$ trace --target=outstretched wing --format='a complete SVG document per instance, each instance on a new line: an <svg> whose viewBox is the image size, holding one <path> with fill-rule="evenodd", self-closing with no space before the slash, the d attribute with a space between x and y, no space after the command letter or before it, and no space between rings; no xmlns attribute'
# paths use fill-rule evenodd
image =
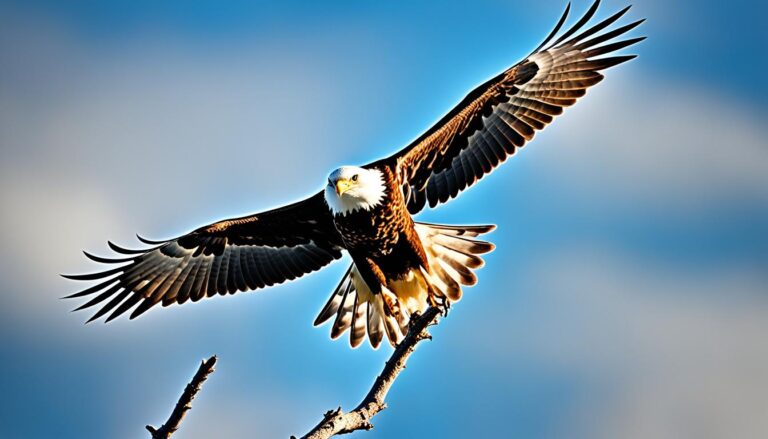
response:
<svg viewBox="0 0 768 439"><path fill-rule="evenodd" d="M572 105L586 93L587 88L601 81L604 76L598 72L636 57L629 55L597 58L641 41L645 37L626 39L604 45L600 45L622 35L645 21L640 20L609 31L603 32L627 12L628 7L584 31L583 29L600 5L597 0L580 20L558 37L559 32L568 15L570 3L555 28L540 46L527 58L478 87L434 126L403 150L386 160L396 167L411 214L418 212L428 203L431 208L456 196L459 192L476 182L530 140L568 106Z"/></svg>
<svg viewBox="0 0 768 439"><path fill-rule="evenodd" d="M66 297L70 298L96 295L77 310L100 305L100 309L92 316L89 322L111 312L106 321L110 321L138 304L129 317L133 319L158 303L165 306L190 300L194 302L206 297L262 288L297 278L307 273L318 270L340 256L344 247L322 195L318 193L308 199L277 209L245 217L221 221L198 229L186 235L167 241L150 241L138 238L152 247L144 250L127 250L109 242L113 251L128 256L120 259L109 259L86 254L91 259L97 262L123 265L97 273L81 275L63 275L70 279L87 281L98 280L98 284Z"/></svg>

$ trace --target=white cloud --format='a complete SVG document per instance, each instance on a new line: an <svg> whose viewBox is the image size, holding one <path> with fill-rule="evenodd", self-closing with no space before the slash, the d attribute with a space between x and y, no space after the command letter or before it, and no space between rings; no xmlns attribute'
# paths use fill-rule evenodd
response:
<svg viewBox="0 0 768 439"><path fill-rule="evenodd" d="M675 206L683 209L713 204L729 198L745 198L760 201L768 200L768 150L765 146L768 130L762 122L766 114L717 91L691 84L669 83L649 72L636 68L632 75L623 71L607 72L607 79L589 92L585 98L556 121L550 132L544 132L536 146L545 159L542 166L558 176L554 182L568 187L571 194L582 194L588 204L604 197L627 200L628 204Z"/></svg>
<svg viewBox="0 0 768 439"><path fill-rule="evenodd" d="M136 231L163 238L222 216L242 213L302 195L325 179L323 173L349 156L371 158L354 142L365 134L365 145L380 146L368 137L395 127L365 131L378 123L375 114L360 114L383 104L367 100L367 89L381 85L381 73L370 60L384 49L375 41L359 42L361 32L349 37L342 28L324 53L296 46L245 45L223 51L193 51L162 38L113 51L84 46L72 35L60 34L52 23L25 23L4 31L0 51L3 67L0 91L0 236L3 242L0 275L10 291L2 294L2 312L30 322L43 338L18 330L35 343L54 343L58 336L75 345L117 355L126 345L108 343L130 339L135 344L187 327L198 328L213 303L184 315L167 309L167 317L132 324L130 334L119 329L82 332L56 298L71 291L57 273L94 269L78 252L82 247L100 254L107 238L127 245ZM764 295L767 278L752 268L714 267L707 273L682 271L616 252L600 253L581 248L546 259L531 258L527 282L544 282L529 290L537 297L518 310L500 309L477 315L477 331L499 331L498 322L510 324L511 344L465 338L458 355L476 351L491 364L524 359L556 365L594 380L601 394L576 408L566 437L580 431L584 437L763 437L768 430L768 351L763 336L768 333L768 299ZM768 154L765 115L715 91L688 84L671 84L643 69L617 70L513 160L532 161L536 152L542 179L552 182L562 196L576 198L586 206L609 199L615 212L621 199L638 209L653 207L676 208L695 221L697 208L740 197L757 202L768 200ZM254 407L262 399L233 384L226 395L207 388L178 437L244 437L255 431L266 437L284 434L287 413L304 412L300 420L311 423L319 413L311 401L280 400L272 397L294 389L262 389L269 405ZM228 321L215 321L220 337L241 332L236 326L253 317L228 310ZM339 107L338 93L354 94L358 107ZM140 349L175 354L154 340ZM336 44L353 44L347 53L333 53ZM70 331L50 330L63 320ZM251 341L271 334L250 335ZM157 371L145 369L153 380Z"/></svg>
<svg viewBox="0 0 768 439"><path fill-rule="evenodd" d="M6 282L11 281L18 289L23 285L24 291L16 289L4 299L11 299L28 308L53 305L57 296L64 296L64 289L57 295L52 294L50 287L59 281L58 272L78 266L85 269L82 254L70 250L85 245L104 245L97 236L107 236L110 230L124 227L120 207L105 191L81 181L61 179L47 175L32 175L6 168L0 177L0 205L5 207L0 210L1 238L4 244L2 270Z"/></svg>
<svg viewBox="0 0 768 439"><path fill-rule="evenodd" d="M137 40L111 53L89 45L51 23L4 28L0 59L11 66L0 79L0 203L0 239L4 242L0 274L12 292L2 299L20 307L14 315L61 313L62 305L54 299L70 292L73 285L59 278L57 273L95 270L79 251L83 249L103 255L107 238L129 247L136 246L135 231L151 238L167 238L208 222L286 203L322 186L326 171L344 157L322 153L336 142L329 126L338 125L345 111L334 107L334 96L344 90L348 76L361 73L356 67L345 68L338 55L315 51L299 44L245 41L238 47L192 47L158 35L151 45ZM362 39L344 46L353 53L372 43ZM352 133L364 128L346 127Z"/></svg>
<svg viewBox="0 0 768 439"><path fill-rule="evenodd" d="M468 339L464 341L477 356L498 367L525 362L560 371L570 380L584 382L588 390L572 410L572 417L559 425L568 437L677 438L759 438L768 433L768 345L764 342L768 329L768 297L764 294L768 279L764 272L747 267L734 267L708 271L685 272L615 251L598 251L591 247L570 249L534 260L529 267L531 278L537 280L526 291L530 297L513 311L504 306L485 315L475 332L519 334L500 344L497 338Z"/></svg>

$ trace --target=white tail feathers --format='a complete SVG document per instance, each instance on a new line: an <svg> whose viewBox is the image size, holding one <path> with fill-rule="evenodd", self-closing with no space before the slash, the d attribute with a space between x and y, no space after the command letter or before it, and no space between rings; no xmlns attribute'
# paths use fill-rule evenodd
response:
<svg viewBox="0 0 768 439"><path fill-rule="evenodd" d="M488 242L471 239L495 229L494 225L484 226L451 226L421 223L416 223L415 228L422 241L424 249L427 253L429 262L429 276L430 282L438 299L445 298L452 302L459 301L462 295L461 285L471 286L477 283L477 278L471 270L483 267L484 261L478 255L492 251L496 247Z"/></svg>
<svg viewBox="0 0 768 439"><path fill-rule="evenodd" d="M397 279L389 280L387 285L382 285L382 294L373 294L353 264L349 268L313 324L319 325L335 316L330 335L334 340L350 328L350 343L353 348L361 344L367 332L371 345L376 349L385 335L394 347L407 332L410 315L416 312L423 312L432 302L449 304L460 300L462 294L461 285L470 286L478 282L473 270L482 267L484 261L477 255L489 252L494 249L494 245L488 242L470 239L493 230L496 226L452 226L421 223L415 223L415 229L427 254L428 267L412 271Z"/></svg>

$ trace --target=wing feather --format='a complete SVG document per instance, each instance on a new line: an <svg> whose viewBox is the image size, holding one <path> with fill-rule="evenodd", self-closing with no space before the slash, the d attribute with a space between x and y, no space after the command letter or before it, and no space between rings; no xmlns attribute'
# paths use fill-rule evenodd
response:
<svg viewBox="0 0 768 439"><path fill-rule="evenodd" d="M100 272L81 275L64 275L69 279L85 281L99 282L66 298L94 296L76 310L94 307L107 301L88 321L94 320L108 314L107 322L134 308L129 318L136 318L160 302L165 306L175 303L182 304L189 300L195 302L207 296L234 294L239 291L252 290L294 279L321 268L341 256L343 245L321 192L312 197L285 207L250 216L222 221L198 229L186 235L167 241L152 241L137 235L138 240L152 247L142 250L132 250L108 243L111 250L129 257L112 259L85 253L89 259L106 264L123 264Z"/></svg>
<svg viewBox="0 0 768 439"><path fill-rule="evenodd" d="M613 53L642 41L644 37L612 41L638 26L643 19L605 31L628 11L627 7L592 26L586 27L596 13L600 4L599 0L594 2L583 16L563 33L559 34L570 10L570 4L553 30L539 47L525 59L470 92L456 107L407 147L385 161L395 168L398 176L403 183L409 211L416 214L428 203L430 207L449 200L487 174L535 137L536 132L542 130L567 108L585 95L587 89L603 80L601 71L633 59L635 55L620 55L601 58L596 57Z"/></svg>

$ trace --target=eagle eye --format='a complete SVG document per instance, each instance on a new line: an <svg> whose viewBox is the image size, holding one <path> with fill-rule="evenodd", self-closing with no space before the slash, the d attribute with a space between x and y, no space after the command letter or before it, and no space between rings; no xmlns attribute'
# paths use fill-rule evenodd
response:
<svg viewBox="0 0 768 439"><path fill-rule="evenodd" d="M356 174L352 176L351 181L356 182L358 179L358 174Z"/></svg>

